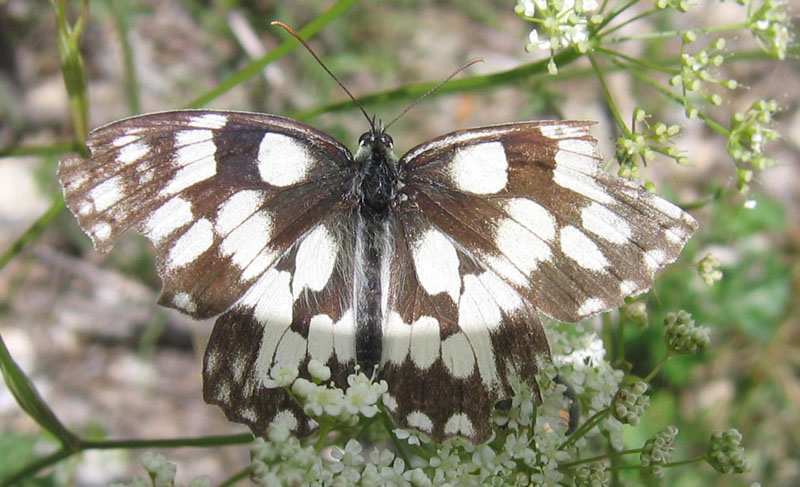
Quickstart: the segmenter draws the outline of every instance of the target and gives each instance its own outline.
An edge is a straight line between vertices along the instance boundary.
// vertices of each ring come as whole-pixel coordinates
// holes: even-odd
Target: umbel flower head
[[[742,437],[741,433],[735,429],[728,429],[730,430],[714,433],[711,438],[705,456],[706,461],[719,472],[726,474],[747,472],[751,469],[751,465],[746,461],[744,449],[741,445]]]
[[[613,398],[611,407],[612,415],[619,421],[624,424],[637,425],[641,416],[650,403],[649,397],[644,394],[648,388],[647,384],[643,382],[636,382],[620,388]]]
[[[581,52],[586,52],[589,47],[589,25],[602,22],[602,16],[592,14],[598,7],[596,0],[518,0],[515,11],[520,17],[538,25],[529,32],[529,41],[525,48],[528,52],[538,50],[549,51],[551,55],[548,71],[552,74],[557,74],[557,68],[552,57],[553,52],[566,47],[573,46]]]
[[[670,313],[664,318],[665,336],[668,348],[673,352],[680,354],[688,354],[693,353],[706,347],[710,342],[710,331],[708,327],[702,326],[697,326],[689,313],[683,310],[676,313]]]
[[[663,466],[671,462],[671,455],[675,448],[674,441],[678,433],[678,429],[671,425],[647,440],[642,450],[640,457],[641,464],[645,470],[657,477],[663,476]]]

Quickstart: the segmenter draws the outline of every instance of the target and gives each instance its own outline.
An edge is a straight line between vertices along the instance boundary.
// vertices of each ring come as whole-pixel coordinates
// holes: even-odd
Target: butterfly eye
[[[363,146],[367,143],[371,141],[373,138],[373,134],[369,132],[362,134],[360,138],[359,139],[359,147]]]
[[[393,139],[387,134],[381,134],[381,142],[383,143],[390,148],[394,147],[393,146]]]

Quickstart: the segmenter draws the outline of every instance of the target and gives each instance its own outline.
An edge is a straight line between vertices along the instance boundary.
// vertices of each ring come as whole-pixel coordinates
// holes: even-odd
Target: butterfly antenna
[[[337,83],[346,93],[360,110],[369,123],[373,131],[375,130],[375,122],[374,117],[370,118],[366,111],[347,88],[332,72],[323,62],[304,39],[292,28],[283,22],[277,21],[272,21],[271,25],[279,26],[285,30],[302,44],[318,63]]]
[[[397,116],[388,123],[384,128],[385,130],[412,109],[426,97],[438,89],[454,77],[467,68],[480,62],[484,62],[487,60],[481,57],[477,57],[468,61],[449,75],[442,81],[427,91],[408,106]]]

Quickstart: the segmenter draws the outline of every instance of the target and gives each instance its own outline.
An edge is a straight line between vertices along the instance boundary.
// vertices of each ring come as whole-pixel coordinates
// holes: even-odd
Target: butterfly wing
[[[397,244],[384,320],[384,367],[397,422],[431,433],[437,439],[458,434],[480,441],[489,437],[491,408],[496,400],[510,396],[507,373],[515,372],[535,391],[536,356],[549,353],[536,310],[563,321],[574,321],[619,306],[625,297],[641,293],[652,285],[654,272],[675,259],[697,225],[692,216],[635,184],[603,172],[588,122],[562,121],[505,124],[452,133],[413,148],[399,161],[404,185],[397,214]],[[429,355],[423,355],[415,341],[426,344]],[[439,324],[435,330],[429,317]]]
[[[537,355],[548,356],[546,339],[535,309],[512,287],[487,266],[476,260],[469,249],[463,247],[435,224],[430,216],[416,210],[397,214],[394,252],[386,263],[390,283],[386,289],[381,378],[386,380],[389,388],[384,404],[399,425],[422,431],[438,441],[454,436],[465,437],[476,443],[487,440],[491,434],[490,416],[496,402],[512,394],[507,378],[510,372],[532,380],[537,370]]]
[[[248,423],[256,433],[264,433],[267,424],[280,412],[302,434],[311,430],[307,420],[281,389],[268,389],[264,384],[273,365],[299,366],[312,350],[322,359],[326,346],[308,345],[309,324],[313,316],[322,315],[347,328],[352,293],[342,291],[352,284],[352,261],[343,256],[352,238],[346,227],[353,206],[346,198],[354,172],[350,152],[336,140],[304,124],[276,116],[238,112],[198,111],[174,111],[134,117],[93,130],[88,140],[92,158],[65,160],[58,169],[67,204],[99,250],[107,251],[118,236],[135,226],[155,245],[159,274],[164,284],[160,302],[202,319],[220,314],[207,349],[204,379],[205,398],[221,406],[231,419]],[[342,343],[322,362],[331,365],[338,384],[352,367],[351,343]]]
[[[637,184],[604,172],[600,166],[600,157],[588,129],[592,122],[572,121],[545,121],[507,124],[453,133],[412,149],[400,162],[408,174],[408,200],[462,247],[470,249],[474,257],[497,273],[539,311],[558,320],[573,322],[594,314],[618,307],[626,297],[644,292],[652,285],[654,273],[675,260],[698,224],[689,214]]]

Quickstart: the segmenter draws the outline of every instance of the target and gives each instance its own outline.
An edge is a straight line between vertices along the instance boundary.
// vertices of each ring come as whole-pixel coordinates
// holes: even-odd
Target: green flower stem
[[[65,446],[54,452],[27,465],[4,479],[0,479],[0,487],[11,487],[24,479],[73,455],[86,450],[110,449],[161,448],[190,447],[204,447],[252,443],[253,437],[250,433],[234,435],[188,438],[139,440],[113,440],[101,441],[79,440],[73,445]]]
[[[679,74],[681,70],[674,68],[669,68],[668,66],[680,61],[676,59],[674,62],[666,61],[660,63],[656,62],[649,62],[642,59],[626,55],[626,54],[604,47],[601,45],[595,49],[596,52],[607,55],[605,57],[613,56],[614,57],[623,59],[626,61],[639,67],[671,75]]]
[[[383,425],[387,432],[391,442],[398,456],[402,458],[406,465],[410,465],[410,462],[408,454],[405,449],[396,436],[393,432],[394,426],[391,420],[388,415],[382,411],[381,417]]]
[[[216,87],[187,104],[185,108],[197,108],[201,107],[230,90],[249,78],[260,73],[265,66],[278,59],[295,47],[299,43],[292,38],[283,42],[264,56],[253,61],[235,74],[222,81]],[[344,13],[359,0],[340,0],[329,9],[297,32],[306,39],[311,38],[326,25]]]
[[[611,357],[615,360],[611,364],[619,364],[624,363],[625,359],[625,349],[624,332],[626,320],[623,316],[622,318],[618,320],[616,330],[616,341],[615,348],[613,352],[615,354]],[[609,316],[609,320],[611,319]]]
[[[55,436],[65,449],[72,451],[78,447],[79,439],[63,425],[49,406],[42,398],[33,383],[13,359],[0,334],[0,372],[8,389],[21,408],[32,419],[44,429]]]
[[[610,472],[628,470],[633,470],[642,469],[642,465],[637,463],[638,464],[625,465],[615,466],[611,466],[606,468],[606,471]]]
[[[627,137],[631,137],[631,132],[622,117],[605,80],[603,73],[595,58],[590,52],[586,54],[592,66],[605,95],[608,106],[614,117],[620,129]]]
[[[653,379],[664,366],[667,362],[673,355],[673,351],[668,349],[664,356],[648,375],[641,381],[648,383]]]
[[[586,434],[610,414],[611,410],[608,407],[597,412],[584,423],[557,448],[562,450],[570,446]]]
[[[604,15],[603,21],[597,26],[597,30],[601,29],[611,23],[617,16],[626,11],[641,0],[629,0],[626,4],[607,15]],[[607,4],[605,2],[598,12],[603,13]]]
[[[86,80],[84,67],[79,44],[80,38],[88,21],[88,0],[83,0],[79,17],[73,26],[70,26],[66,18],[66,0],[58,0],[54,5],[57,23],[57,42],[59,51],[62,74],[67,91],[74,128],[75,139],[79,146],[83,146],[88,132],[88,100],[86,94]],[[84,157],[89,155],[85,152]]]
[[[105,440],[98,441],[90,440],[82,440],[79,444],[80,450],[107,449],[118,449],[122,448],[129,449],[154,448],[199,447],[221,446],[246,444],[252,442],[254,438],[252,434],[248,433],[241,433],[243,434],[229,435],[166,439],[139,439]]]
[[[613,456],[610,454],[604,454],[593,457],[577,460],[572,462],[564,463],[559,465],[559,470],[567,470],[580,465],[597,462],[611,458]],[[614,455],[620,455],[639,454],[644,450],[641,448],[637,449],[624,450],[619,452],[614,452]]]
[[[723,32],[727,32],[739,30],[748,30],[750,22],[741,22],[739,23],[703,28],[694,29],[676,30],[663,31],[608,38],[603,37],[603,43],[606,44],[618,43],[630,41],[653,40],[678,37],[679,38],[690,32],[699,36],[702,35]]]
[[[693,458],[689,459],[675,462],[671,462],[663,465],[664,468],[671,467],[676,467],[691,464],[704,462],[706,457],[702,456]]]
[[[252,474],[253,468],[252,466],[248,466],[231,476],[223,482],[219,484],[219,487],[229,487],[238,483],[241,481],[246,479]]]
[[[620,29],[630,24],[649,16],[654,14],[660,11],[659,9],[653,8],[628,19],[621,23],[612,27],[605,31],[597,34],[601,39]],[[603,25],[608,25],[604,23]]]
[[[12,147],[10,148],[0,149],[0,158],[10,157],[31,156],[45,156],[60,155],[67,152],[77,152],[79,149],[79,145],[74,142],[58,142],[45,146]]]
[[[546,59],[501,72],[464,78],[452,79],[429,96],[437,96],[449,93],[463,92],[482,89],[516,83],[523,79],[528,80],[533,76],[547,75],[547,66],[550,60]],[[389,90],[366,95],[357,99],[363,106],[409,100],[414,100],[439,83],[437,81],[408,85]],[[347,100],[317,107],[306,111],[290,114],[290,118],[301,120],[307,120],[321,114],[337,112],[355,108],[354,102]],[[566,65],[582,56],[575,48],[569,48],[560,52],[553,58],[558,66]]]
[[[7,264],[24,250],[27,246],[36,241],[61,212],[66,207],[63,199],[59,197],[24,233],[14,241],[11,245],[0,257],[0,269],[4,268]]]
[[[332,428],[332,422],[324,421],[320,425],[318,432],[318,438],[314,445],[314,451],[319,453],[327,446],[328,434]]]
[[[685,97],[673,93],[649,77],[635,69],[628,69],[621,61],[609,57],[608,60],[618,66],[620,69],[625,70],[642,82],[648,85],[659,92],[666,97],[683,106],[686,106],[685,101]],[[698,117],[702,119],[706,125],[719,133],[726,138],[730,135],[730,131],[709,116],[703,113],[698,111]]]
[[[133,51],[128,37],[129,29],[130,2],[124,1],[110,4],[110,13],[120,44],[122,50],[124,81],[124,85],[129,113],[140,113],[141,107],[138,87],[139,85],[135,69]]]
[[[57,463],[67,458],[75,453],[75,452],[65,448],[62,448],[29,464],[7,477],[0,480],[0,487],[10,487],[18,485],[23,480],[34,475],[40,471]]]

